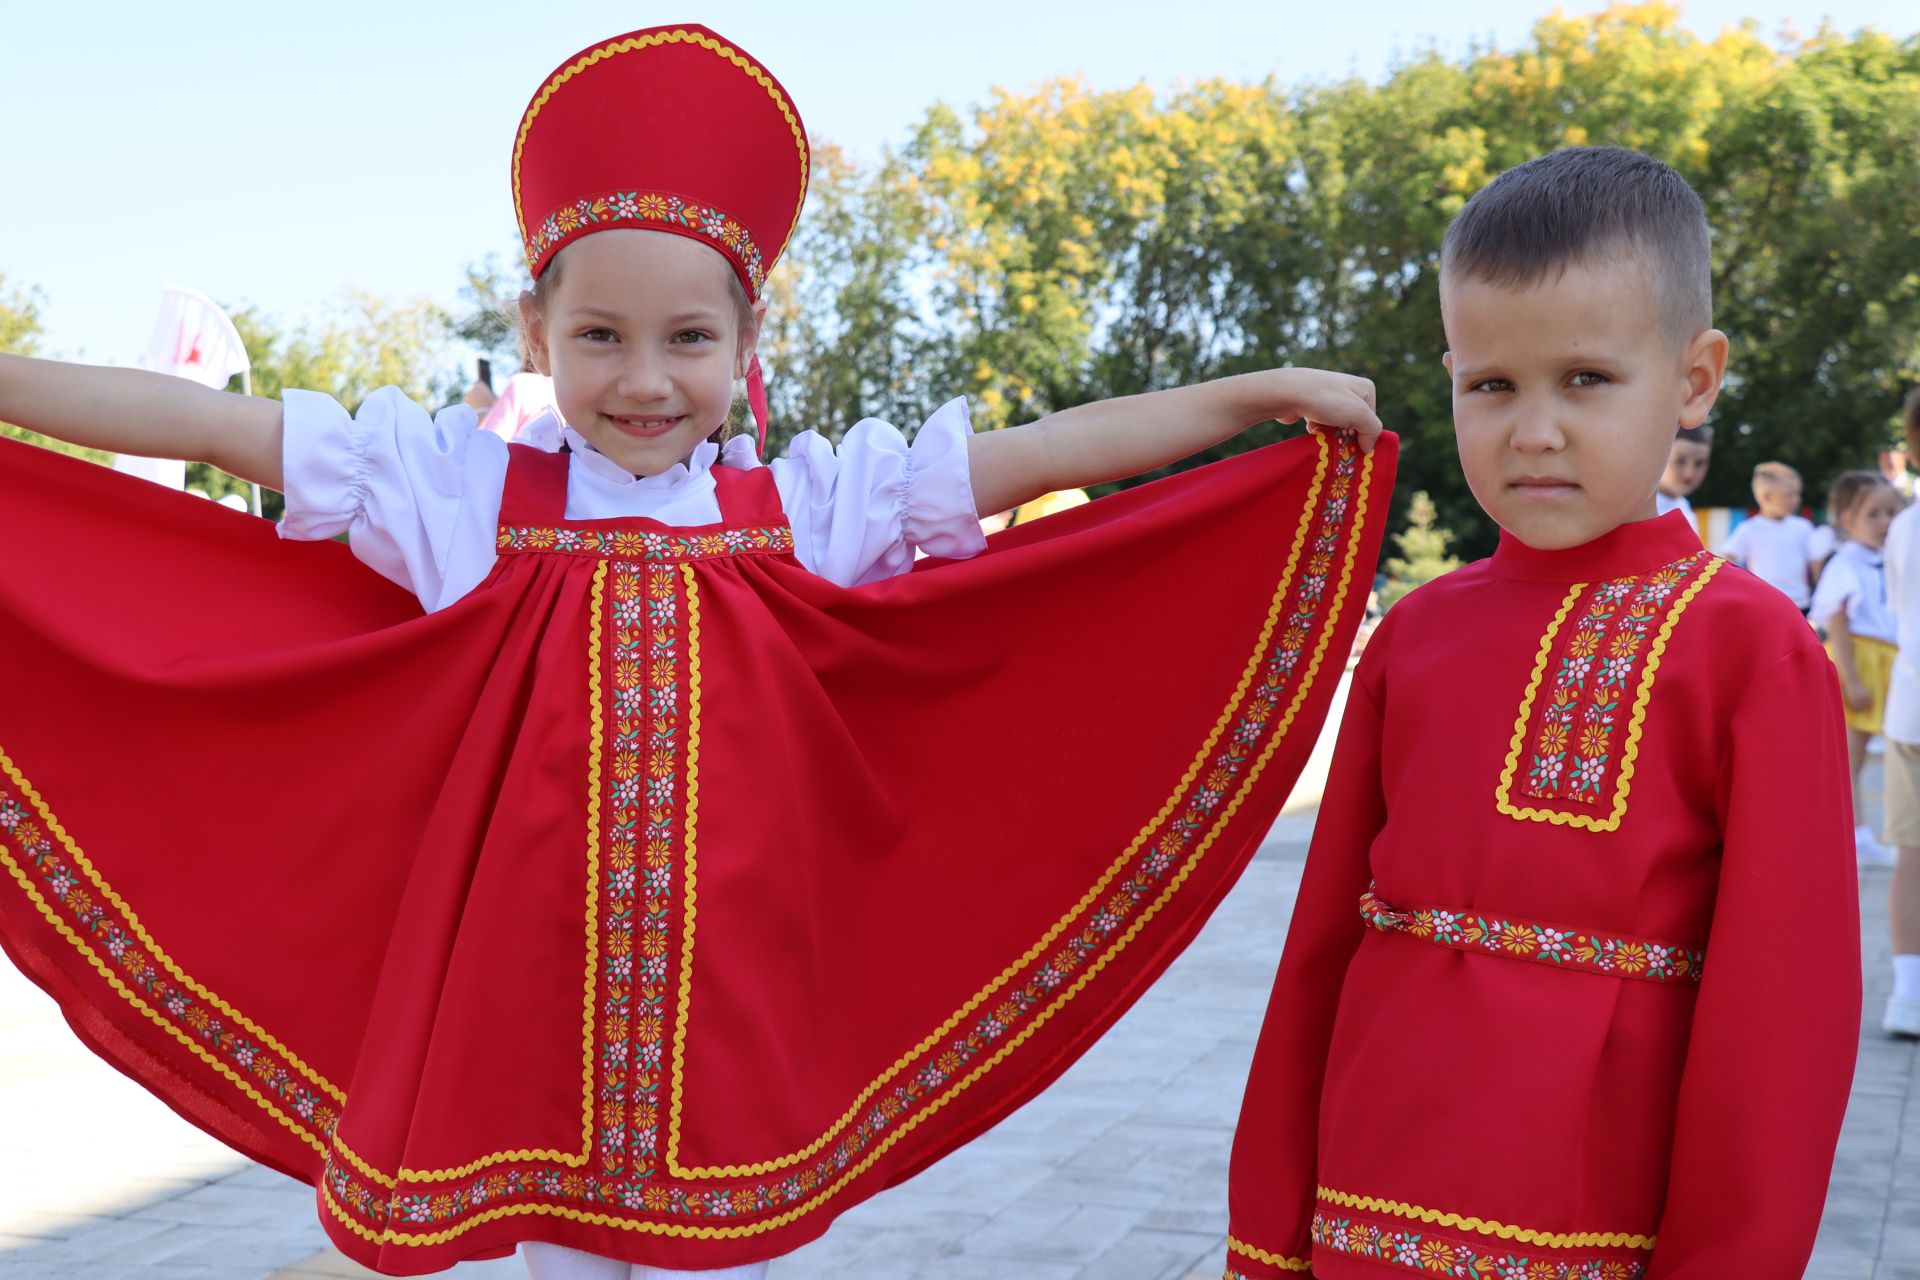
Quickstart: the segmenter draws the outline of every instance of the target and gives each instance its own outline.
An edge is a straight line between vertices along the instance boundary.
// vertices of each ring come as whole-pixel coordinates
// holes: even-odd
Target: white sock
[[[528,1241],[519,1246],[532,1280],[628,1280],[632,1267],[628,1263],[548,1243]]]
[[[1893,998],[1903,1000],[1920,1000],[1920,954],[1897,954],[1892,957],[1894,973]]]
[[[759,1280],[766,1275],[769,1263],[763,1262],[734,1267],[694,1272],[659,1268],[624,1262],[544,1242],[524,1242],[519,1246],[532,1280],[674,1280],[677,1276],[702,1280]]]
[[[1869,826],[1863,823],[1856,826],[1855,833],[1856,844],[1877,842],[1877,836]]]

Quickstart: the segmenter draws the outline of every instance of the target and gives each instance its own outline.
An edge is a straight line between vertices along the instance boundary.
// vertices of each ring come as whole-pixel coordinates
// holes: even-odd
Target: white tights
[[[769,1265],[764,1262],[735,1267],[693,1272],[672,1270],[628,1263],[548,1243],[524,1242],[519,1246],[532,1280],[674,1280],[677,1276],[702,1280],[763,1280]]]

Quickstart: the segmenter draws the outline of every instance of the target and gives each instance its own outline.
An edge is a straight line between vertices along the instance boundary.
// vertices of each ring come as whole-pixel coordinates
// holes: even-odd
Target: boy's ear
[[[1698,427],[1706,419],[1716,399],[1722,384],[1729,356],[1729,338],[1719,329],[1707,329],[1698,334],[1689,345],[1683,357],[1683,373],[1686,395],[1679,414],[1678,426],[1682,428]]]
[[[1452,378],[1453,374],[1454,363],[1452,353],[1448,350],[1442,354],[1441,362],[1450,379]]]
[[[518,300],[518,304],[530,367],[542,375],[552,376],[547,353],[547,337],[543,314],[530,293],[523,292]]]

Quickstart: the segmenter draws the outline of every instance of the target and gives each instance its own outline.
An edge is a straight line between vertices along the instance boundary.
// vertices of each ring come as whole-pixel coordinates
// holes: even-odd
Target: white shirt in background
[[[1683,496],[1670,496],[1656,490],[1656,515],[1663,516],[1676,510],[1683,513],[1690,523],[1697,523],[1694,511],[1687,497]]]
[[[1810,521],[1797,515],[1781,518],[1753,515],[1738,524],[1718,549],[1719,554],[1737,561],[1757,576],[1786,593],[1798,608],[1806,611],[1812,599],[1812,588],[1809,581],[1809,564],[1814,558],[1814,528]]]
[[[1888,591],[1882,553],[1849,541],[1842,544],[1827,564],[1814,591],[1809,621],[1826,631],[1835,617],[1844,610],[1849,630],[1853,635],[1896,644],[1896,621],[1888,600]]]
[[[1920,506],[1910,506],[1893,519],[1883,548],[1885,581],[1889,608],[1894,617],[1899,652],[1893,670],[1883,722],[1886,736],[1901,743],[1920,744]]]

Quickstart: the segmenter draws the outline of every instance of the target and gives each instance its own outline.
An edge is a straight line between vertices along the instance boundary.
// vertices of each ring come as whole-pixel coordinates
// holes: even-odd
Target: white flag
[[[143,364],[150,369],[191,379],[216,389],[224,388],[231,378],[251,367],[247,352],[229,317],[212,301],[196,291],[171,287],[164,290],[161,307]]]
[[[233,376],[249,369],[250,363],[245,347],[228,316],[210,299],[194,290],[171,287],[164,289],[160,311],[142,364],[153,371],[184,377],[216,389],[224,388]],[[114,469],[178,489],[185,488],[185,463],[176,459],[152,459],[121,455],[115,459]]]

